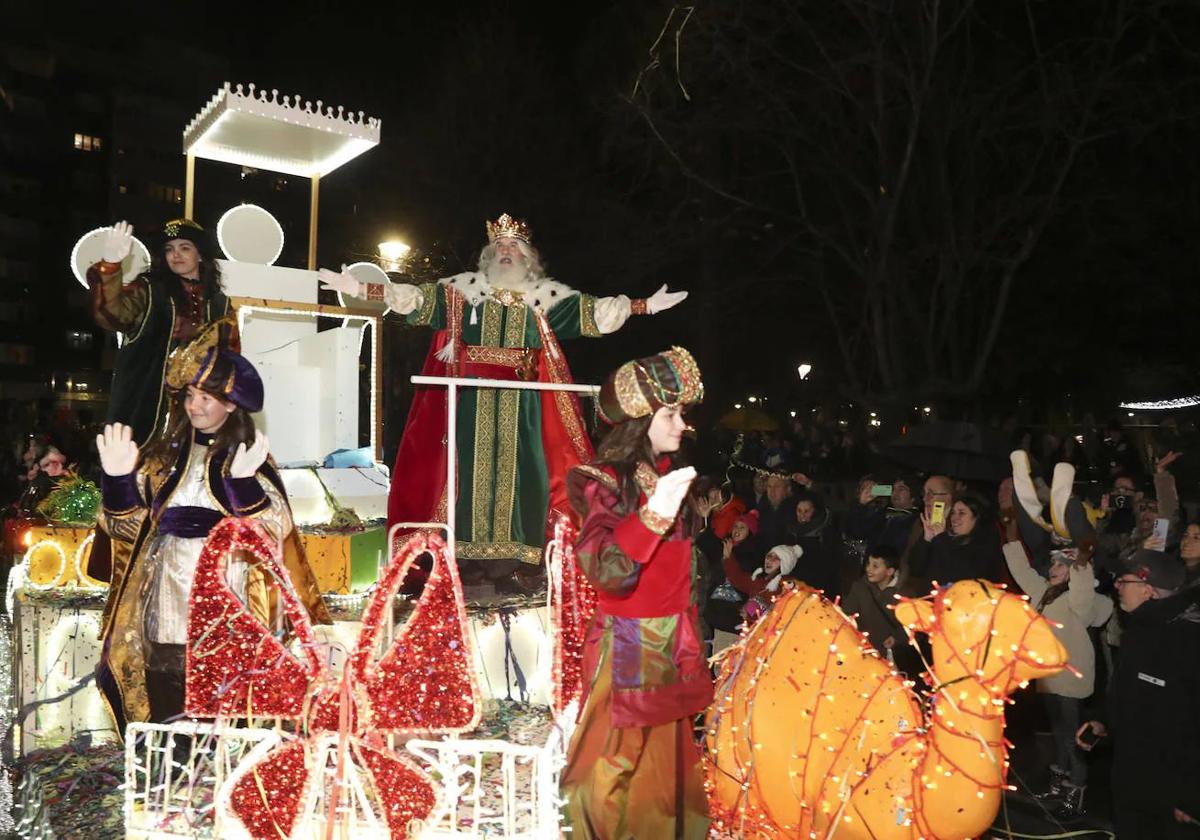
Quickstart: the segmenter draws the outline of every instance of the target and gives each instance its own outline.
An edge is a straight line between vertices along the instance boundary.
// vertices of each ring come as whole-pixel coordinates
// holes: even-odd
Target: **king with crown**
[[[527,224],[506,214],[486,223],[488,243],[479,256],[478,269],[420,285],[362,283],[346,272],[321,271],[323,287],[365,299],[383,301],[412,325],[429,326],[436,331],[422,371],[426,375],[563,383],[573,381],[558,340],[579,337],[597,337],[617,331],[632,315],[650,315],[678,305],[688,293],[668,291],[665,285],[648,298],[598,297],[582,293],[546,276]],[[565,478],[571,468],[592,459],[592,449],[577,399],[563,391],[463,388],[457,395],[457,495],[454,520],[459,558],[477,560],[517,560],[539,564],[550,512],[568,512]],[[441,387],[417,387],[397,456],[389,497],[389,522],[447,521],[445,448],[448,391]]]

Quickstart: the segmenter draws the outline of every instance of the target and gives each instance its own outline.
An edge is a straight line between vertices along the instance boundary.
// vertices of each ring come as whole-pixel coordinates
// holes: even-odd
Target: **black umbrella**
[[[884,454],[896,461],[927,474],[939,474],[962,480],[999,481],[1011,474],[1010,453],[1013,447],[1002,433],[973,423],[959,422],[934,422],[928,424],[910,427],[907,433],[895,439],[884,448]]]

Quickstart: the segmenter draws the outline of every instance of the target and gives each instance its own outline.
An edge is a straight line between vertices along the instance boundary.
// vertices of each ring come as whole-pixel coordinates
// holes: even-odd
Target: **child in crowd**
[[[894,664],[898,671],[915,680],[922,670],[919,655],[910,643],[902,625],[896,618],[892,608],[899,593],[900,579],[900,554],[893,545],[877,544],[868,549],[864,574],[853,583],[848,594],[841,602],[842,612],[856,617],[858,628],[865,633],[878,652]]]

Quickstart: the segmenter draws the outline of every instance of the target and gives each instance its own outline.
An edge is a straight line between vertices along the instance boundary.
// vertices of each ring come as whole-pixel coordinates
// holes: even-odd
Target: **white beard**
[[[532,285],[529,277],[527,268],[523,263],[503,264],[498,260],[494,260],[487,268],[487,281],[493,289],[505,289],[517,292],[527,292]]]

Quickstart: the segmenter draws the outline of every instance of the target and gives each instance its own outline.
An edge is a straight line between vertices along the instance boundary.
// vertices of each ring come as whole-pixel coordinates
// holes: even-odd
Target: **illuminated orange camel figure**
[[[1005,698],[1028,681],[1063,669],[1067,653],[1054,636],[1050,624],[1022,598],[980,581],[962,581],[924,599],[902,599],[894,609],[902,625],[931,636],[935,692],[926,715],[911,687],[875,650],[844,614],[814,591],[800,586],[782,594],[768,614],[723,658],[715,699],[706,717],[706,784],[717,835],[747,838],[976,838],[990,826],[998,810],[1008,763],[1003,735]]]

